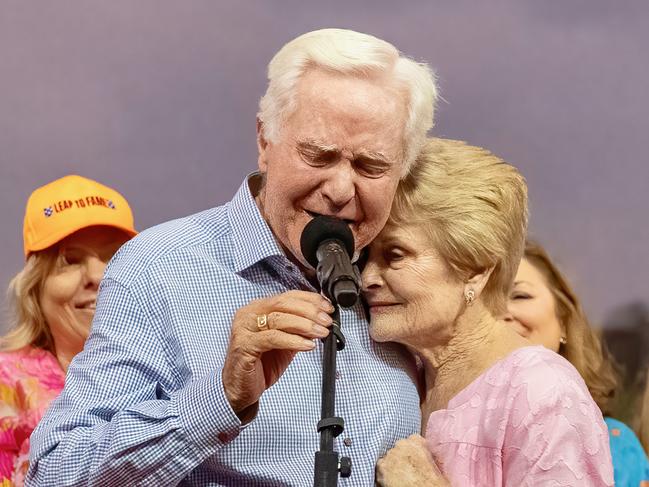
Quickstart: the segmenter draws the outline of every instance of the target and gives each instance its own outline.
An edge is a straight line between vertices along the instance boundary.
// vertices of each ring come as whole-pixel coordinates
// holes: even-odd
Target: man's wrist
[[[251,422],[255,419],[258,412],[259,406],[259,401],[256,402],[246,407],[240,411],[235,411],[235,413],[241,422],[242,426],[247,424]]]

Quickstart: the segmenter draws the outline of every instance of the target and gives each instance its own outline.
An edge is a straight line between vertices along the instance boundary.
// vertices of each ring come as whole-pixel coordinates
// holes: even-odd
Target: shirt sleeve
[[[239,434],[241,423],[227,401],[223,388],[220,369],[192,380],[181,376],[183,369],[173,362],[181,355],[173,346],[173,341],[159,337],[151,323],[153,319],[128,288],[109,277],[102,282],[92,332],[83,351],[73,361],[68,370],[65,387],[33,434],[28,482],[38,485],[176,485],[194,469]]]
[[[505,486],[575,485],[613,486],[613,473],[607,431],[599,409],[589,394],[584,383],[575,371],[567,364],[549,364],[539,367],[518,384],[514,378],[511,411],[506,431],[503,452],[503,478]]]

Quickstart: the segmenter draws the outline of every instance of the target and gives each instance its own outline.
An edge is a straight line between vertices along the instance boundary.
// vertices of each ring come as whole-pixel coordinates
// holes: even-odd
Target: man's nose
[[[322,194],[332,207],[333,210],[339,210],[345,207],[348,203],[354,199],[356,193],[355,180],[355,172],[350,161],[346,160],[342,160],[333,168],[327,178],[322,185]]]

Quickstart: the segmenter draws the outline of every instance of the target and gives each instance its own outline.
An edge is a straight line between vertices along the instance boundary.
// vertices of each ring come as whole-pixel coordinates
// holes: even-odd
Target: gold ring
[[[262,331],[268,329],[268,318],[266,314],[262,314],[264,315],[258,315],[257,318],[257,327],[259,331]]]

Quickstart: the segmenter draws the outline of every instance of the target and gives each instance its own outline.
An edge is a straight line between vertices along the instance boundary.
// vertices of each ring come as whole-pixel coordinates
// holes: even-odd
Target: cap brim
[[[51,247],[55,245],[71,235],[81,230],[92,227],[110,227],[122,231],[131,238],[137,235],[137,231],[131,228],[117,224],[113,222],[96,222],[92,224],[82,226],[58,233],[55,235],[50,235],[50,238],[43,240],[35,244],[32,244],[29,249],[25,249],[25,258],[28,258],[31,253],[41,251]]]

